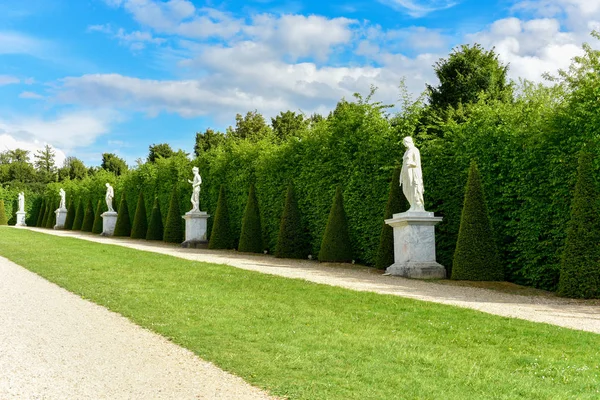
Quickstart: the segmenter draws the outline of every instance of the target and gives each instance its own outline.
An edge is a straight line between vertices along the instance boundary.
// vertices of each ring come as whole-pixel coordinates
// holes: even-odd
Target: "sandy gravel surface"
[[[314,282],[361,291],[369,291],[470,308],[493,314],[547,323],[574,329],[600,333],[600,306],[579,301],[552,297],[515,295],[484,289],[447,285],[384,275],[372,269],[364,268],[344,268],[339,265],[331,266],[312,261],[278,259],[271,256],[256,255],[231,251],[221,251],[194,249],[184,249],[176,246],[158,242],[120,238],[109,238],[81,232],[48,230],[32,228],[27,228],[45,233],[78,238],[101,243],[108,243],[136,249],[170,255],[191,260],[225,264],[239,268],[292,278],[298,278]]]
[[[268,399],[268,395],[249,385],[241,379],[223,371],[160,336],[139,327],[123,317],[85,300],[51,283],[0,256],[0,399],[247,399]]]

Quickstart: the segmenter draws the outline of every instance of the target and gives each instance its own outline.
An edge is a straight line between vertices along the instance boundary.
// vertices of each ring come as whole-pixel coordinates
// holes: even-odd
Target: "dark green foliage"
[[[177,186],[175,184],[173,187],[170,204],[165,225],[163,240],[170,243],[181,243],[183,240],[183,221],[179,206]]]
[[[489,218],[480,176],[476,163],[472,160],[469,172],[465,192],[464,203],[461,218],[451,277],[456,280],[493,281],[500,281],[504,279],[504,272],[498,254]]]
[[[97,234],[101,234],[103,231],[103,220],[101,215],[102,213],[102,203],[103,203],[100,199],[97,204],[92,230],[91,232]]]
[[[350,262],[353,258],[353,252],[348,231],[348,226],[346,214],[344,209],[342,191],[340,186],[338,185],[330,212],[327,224],[318,256],[319,261],[324,262]]]
[[[84,212],[84,216],[82,225],[81,230],[85,232],[92,232],[93,227],[95,218],[94,213],[92,202],[89,198]]]
[[[259,206],[255,191],[254,184],[251,184],[249,191],[248,198],[242,222],[242,225],[238,247],[238,251],[245,252],[262,253],[264,249],[263,242],[261,222]]]
[[[596,182],[594,178],[593,155],[590,151],[582,151],[579,158],[577,181],[571,206],[571,220],[569,221],[565,246],[562,257],[558,290],[558,295],[575,298],[600,298],[600,199]]]
[[[49,208],[49,212],[48,217],[46,221],[46,228],[51,229],[56,225],[56,214],[55,212],[59,205],[57,201],[55,201],[50,203],[51,207]]]
[[[392,176],[392,180],[390,184],[389,195],[384,214],[384,220],[392,218],[393,214],[403,212],[409,209],[410,205],[400,190],[399,179],[401,167],[396,167],[393,172]],[[381,269],[385,269],[394,263],[393,228],[384,222],[383,222],[375,267]]]
[[[47,198],[44,210],[44,212],[40,226],[42,228],[46,228],[47,223],[50,213],[51,204],[51,200]]]
[[[8,223],[8,219],[6,213],[4,201],[0,199],[0,225],[7,225]]]
[[[152,209],[150,221],[147,231],[146,240],[163,240],[163,235],[164,231],[158,198],[155,198],[154,204]]]
[[[229,249],[233,248],[233,237],[231,231],[225,191],[225,187],[222,185],[220,189],[218,201],[208,247],[211,249]]]
[[[129,237],[131,234],[131,222],[126,198],[125,193],[123,193],[119,204],[118,213],[117,219],[114,232],[114,237]]]
[[[303,259],[307,257],[308,253],[308,245],[305,232],[302,225],[300,212],[292,184],[289,184],[287,190],[284,210],[282,214],[275,256],[281,258],[294,258]]]
[[[72,230],[74,225],[76,210],[75,205],[75,201],[71,199],[68,206],[64,229],[67,230]]]
[[[42,200],[38,214],[38,215],[35,226],[37,227],[41,227],[45,215],[46,209],[46,200],[44,197]]]
[[[84,204],[84,202],[83,198],[79,199],[75,214],[74,222],[73,223],[72,230],[76,231],[81,230],[83,223],[84,211],[85,213],[83,202]]]
[[[147,234],[148,224],[147,219],[147,215],[143,193],[143,191],[140,191],[137,204],[131,235],[132,238],[145,239]]]
[[[15,226],[16,224],[16,213],[18,209],[18,203],[16,203],[7,207],[6,206],[6,211],[8,211],[8,215],[9,217],[7,223],[10,226]]]

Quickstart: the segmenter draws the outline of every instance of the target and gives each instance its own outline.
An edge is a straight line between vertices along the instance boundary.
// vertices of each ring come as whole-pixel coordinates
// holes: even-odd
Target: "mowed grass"
[[[195,262],[157,254],[0,226],[0,254],[69,290],[121,314],[138,324],[167,337],[217,365],[276,395],[297,399],[600,399],[600,335],[484,314],[476,311],[383,295],[360,292],[240,270],[226,266]]]

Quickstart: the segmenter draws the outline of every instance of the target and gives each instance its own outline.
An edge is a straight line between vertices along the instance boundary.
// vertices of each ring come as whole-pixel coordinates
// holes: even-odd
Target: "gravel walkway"
[[[122,238],[110,238],[80,232],[47,230],[31,228],[26,228],[59,236],[73,237],[101,243],[107,243],[142,250],[164,254],[191,260],[230,265],[238,268],[291,278],[297,278],[319,283],[361,291],[367,291],[394,295],[473,309],[493,314],[552,324],[574,329],[600,333],[600,306],[587,302],[554,297],[514,295],[492,290],[469,287],[448,285],[383,275],[378,271],[368,268],[352,268],[337,263],[334,267],[312,261],[278,259],[271,256],[257,255],[232,251],[225,251],[186,249],[164,243]]]
[[[85,300],[51,283],[0,256],[0,399],[247,399],[269,399],[268,395],[251,386],[239,378],[227,373],[158,335],[139,327],[123,317]]]

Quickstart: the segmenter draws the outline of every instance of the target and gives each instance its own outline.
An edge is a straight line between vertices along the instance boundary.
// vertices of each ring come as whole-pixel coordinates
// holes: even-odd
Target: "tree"
[[[71,179],[72,180],[79,180],[85,178],[88,174],[88,170],[82,161],[75,157],[70,156],[65,159],[63,166],[58,172],[59,176],[59,180]]]
[[[147,158],[147,162],[153,163],[159,158],[167,158],[172,157],[175,153],[171,147],[168,143],[162,143],[160,144],[153,144],[149,146],[149,154]]]
[[[126,162],[115,154],[111,153],[102,153],[102,160],[101,167],[105,170],[113,173],[118,176],[124,174],[128,169]]]
[[[100,199],[97,204],[94,221],[93,224],[91,233],[100,234],[103,232],[103,220],[101,215],[102,213],[102,203],[103,203]]]
[[[304,230],[302,224],[300,212],[294,191],[293,185],[289,184],[287,190],[285,204],[280,223],[279,232],[275,256],[279,258],[292,258],[303,259],[307,257],[309,251],[308,241]]]
[[[263,241],[260,214],[258,202],[255,192],[254,184],[251,184],[249,191],[248,198],[243,218],[241,232],[238,247],[238,251],[243,252],[263,253]]]
[[[119,205],[118,211],[117,220],[115,225],[114,236],[119,237],[129,237],[131,234],[131,222],[127,203],[125,193],[123,191]]]
[[[81,230],[83,224],[84,208],[84,204],[83,206],[84,201],[83,199],[79,199],[78,205],[76,209],[72,230],[77,231],[77,230]]]
[[[342,188],[338,186],[335,194],[334,199],[318,256],[319,262],[350,262],[353,258],[353,253],[348,230],[347,219],[343,204]]]
[[[75,217],[76,211],[75,202],[72,198],[68,206],[66,219],[65,222],[64,229],[67,230],[72,230],[73,228]]]
[[[576,298],[600,298],[600,198],[594,177],[593,154],[589,151],[580,151],[577,180],[571,205],[571,218],[568,225],[567,236],[562,256],[558,292],[562,296]]]
[[[146,240],[163,240],[164,229],[159,205],[158,198],[155,198],[154,203],[151,214],[150,222],[147,231]]]
[[[174,184],[172,193],[163,236],[163,241],[171,243],[181,243],[183,240],[183,229],[182,218],[179,205],[178,196],[177,186]]]
[[[34,156],[35,160],[34,165],[40,175],[43,182],[50,182],[56,180],[56,176],[55,155],[56,153],[50,145],[46,144],[43,150],[37,150]]]
[[[231,232],[229,217],[225,193],[225,187],[221,185],[213,224],[208,247],[211,249],[230,249],[234,247],[234,239]]]
[[[247,113],[245,116],[238,114],[236,116],[236,127],[234,128],[229,127],[227,130],[227,136],[235,138],[244,139],[258,140],[269,135],[272,129],[267,125],[263,116],[255,110]]]
[[[469,170],[465,193],[464,202],[452,268],[451,278],[455,280],[494,281],[501,281],[504,277],[504,272],[498,254],[489,218],[480,175],[476,163],[472,161]]]
[[[147,234],[148,224],[147,219],[147,215],[143,193],[143,191],[140,191],[136,208],[133,225],[131,233],[131,238],[141,239],[145,239]]]
[[[291,111],[285,111],[287,112],[282,112],[274,118],[271,118],[271,124],[274,134],[281,140],[285,140],[290,137],[297,137],[301,131],[307,127],[309,121],[305,121],[304,116]]]
[[[8,219],[5,208],[4,200],[0,199],[0,225],[7,225],[8,223]]]
[[[217,131],[217,132],[210,128],[207,128],[204,133],[197,132],[196,136],[194,148],[194,154],[198,157],[203,153],[212,149],[220,145],[224,140],[224,134]]]
[[[87,205],[85,209],[81,230],[85,232],[92,232],[95,217],[92,203],[91,199],[88,199]]]

